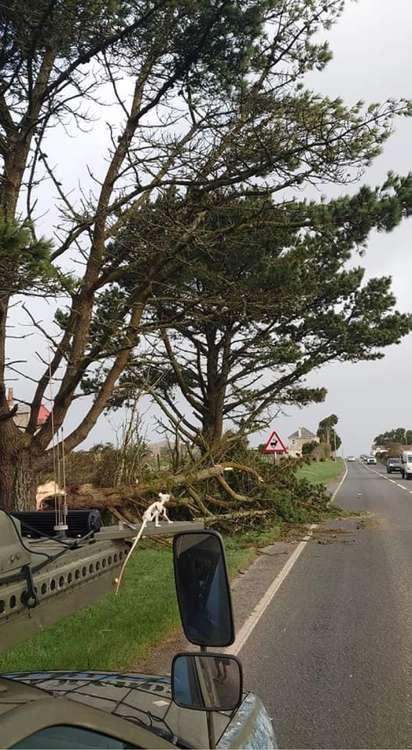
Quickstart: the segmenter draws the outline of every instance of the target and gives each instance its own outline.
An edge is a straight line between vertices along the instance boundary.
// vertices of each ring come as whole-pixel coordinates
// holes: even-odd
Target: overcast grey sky
[[[311,76],[307,83],[314,89],[331,96],[340,96],[349,104],[361,99],[369,102],[382,100],[388,97],[412,97],[411,71],[412,67],[412,0],[360,0],[356,3],[348,0],[341,20],[328,35],[334,58],[325,71]],[[288,414],[277,419],[272,426],[285,438],[299,426],[316,429],[319,420],[331,413],[336,413],[340,419],[338,431],[343,439],[343,449],[346,454],[366,452],[375,434],[397,426],[412,427],[411,387],[412,335],[398,347],[388,348],[385,360],[354,365],[346,364],[331,365],[316,373],[308,380],[309,384],[325,386],[329,391],[325,403],[300,410],[289,409]],[[372,235],[366,255],[362,260],[368,275],[391,275],[400,310],[412,312],[412,261],[411,244],[412,224],[410,220],[388,235]],[[70,141],[57,130],[53,134],[47,150],[58,163],[59,178],[66,184],[68,180],[74,188],[85,173],[85,163],[91,165],[96,172],[103,168],[102,157],[107,146],[107,131],[104,116],[93,127],[90,133]],[[396,131],[385,147],[383,155],[377,159],[364,177],[363,182],[374,185],[382,182],[388,170],[404,174],[412,169],[412,120],[403,119],[396,122]],[[113,439],[113,425],[119,424],[120,414],[109,419],[102,417],[83,447]],[[147,433],[150,440],[156,440],[155,411],[146,412]],[[78,421],[78,405],[69,419],[69,429]],[[56,216],[52,210],[44,220],[45,231]],[[18,384],[21,397],[29,396],[28,385]],[[253,442],[261,442],[266,435],[255,435]],[[50,207],[49,196],[43,193],[43,202]],[[110,109],[111,120],[116,110]]]
[[[380,101],[390,96],[412,98],[411,70],[412,66],[412,0],[360,0],[356,3],[348,2],[343,15],[328,37],[334,58],[325,71],[311,77],[310,84],[316,89],[331,96],[340,96],[350,103],[360,99],[367,101]],[[387,348],[385,358],[380,361],[356,364],[334,364],[319,371],[307,381],[314,385],[323,385],[329,390],[325,403],[300,410],[290,409],[287,417],[278,418],[274,426],[282,436],[288,436],[298,425],[315,429],[320,419],[335,412],[340,418],[338,430],[343,440],[343,449],[346,454],[367,452],[375,434],[395,426],[412,426],[412,406],[407,396],[412,384],[412,336],[408,336],[400,346]],[[398,301],[398,309],[412,312],[412,221],[408,220],[389,235],[372,234],[366,256],[362,261],[367,270],[367,276],[390,275],[393,279],[393,288]],[[402,119],[397,122],[396,131],[385,147],[384,153],[374,162],[362,181],[372,185],[380,184],[389,169],[404,174],[412,169],[412,120]]]

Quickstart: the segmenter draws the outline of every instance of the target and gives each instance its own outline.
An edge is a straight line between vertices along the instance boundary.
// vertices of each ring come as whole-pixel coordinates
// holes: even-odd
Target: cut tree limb
[[[86,485],[68,488],[67,499],[69,506],[76,507],[94,506],[99,507],[119,507],[129,502],[135,505],[141,505],[145,503],[145,497],[155,495],[159,492],[172,491],[181,487],[191,487],[195,484],[214,478],[223,478],[224,471],[228,469],[251,474],[256,477],[259,481],[263,481],[257,472],[246,465],[232,462],[219,464],[196,471],[171,475],[154,480],[145,484],[121,486],[114,488],[96,488]],[[230,494],[233,498],[233,490]],[[241,498],[245,501],[249,498]],[[235,498],[240,499],[242,495]]]
[[[218,482],[227,494],[235,500],[243,502],[248,502],[249,498],[245,496],[238,493],[230,487],[230,486],[226,481],[223,476],[218,476],[217,479]]]
[[[253,511],[238,511],[230,513],[224,514],[219,514],[205,519],[205,525],[207,526],[214,522],[227,521],[234,521],[248,518],[261,517],[272,515],[276,515],[273,511],[269,510],[255,510]]]

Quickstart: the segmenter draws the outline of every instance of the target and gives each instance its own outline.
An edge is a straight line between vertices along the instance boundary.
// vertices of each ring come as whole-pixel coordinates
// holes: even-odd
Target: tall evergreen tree
[[[243,195],[275,195],[280,209],[303,183],[343,183],[354,180],[379,152],[392,129],[395,116],[411,114],[409,102],[390,100],[382,104],[345,106],[341,99],[329,99],[304,88],[303,78],[308,71],[323,68],[332,55],[321,37],[343,10],[343,1],[279,0],[120,0],[81,2],[70,0],[11,0],[0,7],[0,152],[2,179],[0,183],[0,218],[5,223],[30,225],[34,240],[40,182],[48,180],[50,202],[62,210],[53,238],[53,249],[43,246],[45,257],[30,260],[31,274],[18,292],[26,297],[37,292],[32,283],[44,276],[43,294],[52,300],[57,291],[66,298],[56,318],[60,329],[45,326],[26,305],[28,319],[51,352],[51,366],[38,373],[31,362],[22,368],[8,348],[10,313],[16,291],[13,273],[5,277],[0,296],[0,504],[9,509],[16,501],[16,477],[34,475],[50,458],[50,442],[80,394],[80,383],[95,375],[97,366],[105,373],[98,390],[84,408],[78,426],[65,437],[66,450],[72,450],[86,438],[107,405],[118,380],[130,362],[140,331],[142,318],[156,282],[167,267],[173,268],[180,257],[189,264],[192,241],[219,194],[230,202]],[[103,94],[106,103],[109,87],[117,110],[101,160],[104,174],[74,192],[63,182],[47,153],[53,127],[64,127],[77,134]],[[110,243],[133,214],[150,221],[150,202],[172,186],[182,203],[178,241],[171,243],[156,226],[156,243],[147,239],[140,259],[118,244],[115,257]],[[5,381],[17,371],[32,385],[30,422],[23,433],[16,426],[6,398]],[[1,247],[1,265],[14,270],[19,280],[33,248],[23,243],[12,251],[10,243]],[[38,428],[38,414],[51,377],[57,378],[53,402],[53,416]],[[135,284],[122,283],[129,267],[135,264]],[[369,292],[364,292],[357,304],[369,304]],[[20,493],[20,508],[27,502]],[[381,285],[376,295],[385,295]]]
[[[396,342],[412,328],[412,317],[395,311],[390,278],[364,279],[364,268],[347,264],[375,228],[387,232],[412,211],[412,178],[391,179],[380,189],[362,188],[357,195],[318,204],[293,202],[281,207],[276,202],[251,198],[212,206],[184,253],[180,253],[174,266],[165,267],[153,287],[153,296],[145,322],[149,334],[146,367],[141,352],[120,381],[113,403],[120,403],[136,387],[148,387],[166,415],[170,427],[207,450],[222,437],[225,422],[247,433],[262,428],[279,408],[289,404],[303,405],[324,400],[325,389],[307,387],[306,376],[328,362],[373,360],[381,358],[385,347]],[[179,201],[172,196],[151,207],[152,219],[148,226],[137,216],[122,234],[121,242],[135,249],[137,259],[143,256],[137,248],[157,239],[156,224],[167,242],[177,242],[183,225]],[[333,418],[321,426],[323,438],[332,445]],[[128,271],[128,283],[133,283],[134,266]]]
[[[340,446],[342,442],[340,437],[337,434],[335,428],[338,422],[338,417],[333,414],[321,420],[318,427],[317,434],[321,441],[327,444],[332,451],[337,450]]]

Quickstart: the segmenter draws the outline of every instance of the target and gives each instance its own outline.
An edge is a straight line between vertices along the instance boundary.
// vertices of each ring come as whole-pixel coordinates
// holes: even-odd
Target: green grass
[[[177,627],[178,615],[172,573],[171,552],[167,550],[140,549],[132,556],[119,595],[109,594],[99,603],[63,620],[0,656],[0,671],[64,669],[125,669],[136,658],[145,656],[150,646],[167,634],[171,627]]]
[[[344,473],[344,461],[339,457],[336,461],[328,460],[321,462],[314,462],[304,465],[297,470],[296,474],[299,479],[305,479],[313,483],[321,483],[325,484],[339,478]]]
[[[119,595],[109,594],[98,604],[63,620],[0,656],[0,672],[62,669],[67,670],[126,670],[147,657],[152,648],[179,628],[180,621],[178,613],[172,566],[172,552],[168,549],[141,548],[136,551],[129,563]],[[234,535],[225,543],[229,572],[232,577],[241,569],[246,568],[256,556],[258,546],[273,540],[280,534],[276,527],[260,534],[252,533]]]

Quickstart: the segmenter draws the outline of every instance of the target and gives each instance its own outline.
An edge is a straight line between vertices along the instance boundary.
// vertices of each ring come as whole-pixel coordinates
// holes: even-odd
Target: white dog
[[[144,524],[155,521],[155,526],[157,527],[161,526],[159,522],[162,517],[170,523],[173,522],[168,518],[165,506],[170,500],[170,494],[158,493],[160,500],[155,502],[150,505],[144,513],[142,519],[142,523]]]
[[[158,493],[160,499],[151,504],[144,513],[142,518],[142,522],[138,533],[134,540],[132,545],[124,561],[118,578],[115,579],[116,587],[115,591],[118,592],[120,586],[124,571],[128,562],[142,535],[147,524],[151,522],[155,521],[155,527],[160,527],[159,520],[164,518],[169,524],[173,522],[168,518],[165,506],[170,500],[170,494]]]

